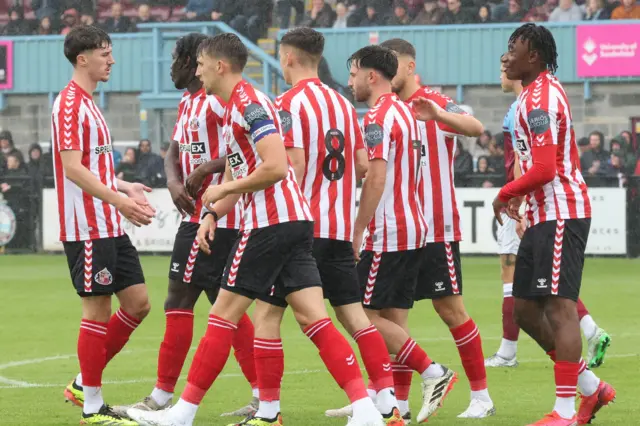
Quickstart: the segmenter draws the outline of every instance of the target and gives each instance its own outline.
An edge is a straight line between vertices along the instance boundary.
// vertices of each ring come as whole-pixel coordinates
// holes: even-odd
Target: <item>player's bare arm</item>
[[[457,131],[464,136],[475,137],[480,136],[484,131],[484,127],[480,121],[471,115],[461,114],[462,110],[456,104],[450,111],[439,106],[433,101],[421,97],[413,100],[413,106],[416,118],[422,121],[434,120],[450,127]]]
[[[359,254],[362,243],[364,231],[371,221],[375,213],[385,188],[386,178],[387,162],[382,159],[374,159],[369,162],[369,167],[366,178],[363,184],[358,212],[355,223],[353,244],[356,260],[359,260]]]
[[[198,167],[187,177],[186,186],[187,193],[193,198],[197,197],[199,192],[206,177],[215,173],[221,173],[225,171],[226,158],[218,158],[201,165]]]
[[[153,216],[152,212],[146,209],[131,198],[123,197],[108,188],[99,181],[94,174],[82,165],[82,152],[77,150],[66,150],[60,152],[60,156],[66,177],[77,185],[84,191],[92,196],[97,198],[114,206],[131,222],[136,226],[146,225],[150,223]]]
[[[366,149],[358,149],[355,154],[355,163],[356,179],[359,180],[364,178],[367,174],[368,169],[369,165],[368,155]]]
[[[164,163],[165,172],[167,177],[167,188],[169,189],[174,205],[181,215],[187,214],[191,215],[195,214],[195,208],[192,202],[193,200],[186,191],[186,189],[182,183],[182,172],[180,168],[179,155],[179,143],[174,140],[170,144]]]
[[[305,152],[303,148],[287,148],[286,151],[290,162],[294,170],[297,184],[302,187],[302,181],[303,181],[306,169],[306,165]],[[365,155],[366,158],[366,152]]]

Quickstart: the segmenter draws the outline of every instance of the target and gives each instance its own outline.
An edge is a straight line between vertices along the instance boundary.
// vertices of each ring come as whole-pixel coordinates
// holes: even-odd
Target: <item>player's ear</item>
[[[88,62],[88,52],[84,51],[86,52],[81,52],[77,57],[76,62],[77,66],[82,67],[86,66]]]
[[[416,65],[415,61],[410,61],[408,64],[408,70],[410,75],[414,74],[415,72]]]

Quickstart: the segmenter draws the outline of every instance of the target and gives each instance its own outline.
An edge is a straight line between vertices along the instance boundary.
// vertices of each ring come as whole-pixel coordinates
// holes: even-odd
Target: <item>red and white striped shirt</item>
[[[455,194],[454,179],[454,155],[456,147],[456,137],[461,135],[456,130],[445,124],[433,120],[428,122],[418,121],[418,125],[422,144],[422,178],[418,184],[418,194],[422,204],[424,214],[428,227],[426,242],[453,242],[462,240],[461,223],[460,216]],[[424,86],[411,96],[407,101],[411,104],[414,99],[421,97],[431,101],[445,111],[468,115],[447,96]]]
[[[409,105],[403,102],[394,94],[385,94],[378,99],[375,106],[364,116],[365,141],[367,145],[369,160],[382,159],[387,162],[386,181],[384,191],[374,217],[368,226],[365,242],[365,250],[389,252],[411,250],[423,247],[426,243],[427,226],[417,191],[417,185],[421,178],[421,143],[416,121]]]
[[[185,92],[180,102],[178,115],[172,139],[179,142],[179,158],[183,185],[186,184],[188,176],[201,165],[213,160],[226,157],[226,146],[223,141],[222,134],[222,122],[224,114],[224,104],[218,97],[211,95],[207,97],[204,88],[195,93]],[[224,173],[214,173],[205,179],[195,201],[195,215],[186,214],[183,221],[199,224],[202,213],[202,195],[209,185],[222,183]],[[241,203],[237,203],[235,210],[218,221],[218,227],[236,229],[240,228],[241,210]]]
[[[526,215],[531,226],[542,222],[560,219],[591,218],[591,207],[587,187],[580,170],[580,161],[568,98],[560,82],[551,74],[545,71],[539,75],[537,79],[525,88],[518,99],[515,128],[517,153],[523,175],[534,165],[532,146],[557,145],[556,164],[556,176],[552,181],[526,195],[527,209]]]
[[[285,147],[304,149],[306,166],[302,184],[303,192],[310,205],[315,222],[314,237],[348,241],[352,241],[356,207],[356,185],[355,154],[357,150],[364,149],[362,132],[358,123],[356,111],[352,104],[341,95],[317,79],[302,80],[274,102],[279,111],[283,130]]]
[[[120,212],[113,206],[87,193],[66,177],[62,163],[60,153],[66,150],[82,151],[82,165],[94,174],[99,181],[112,191],[117,192],[117,183],[115,175],[111,139],[110,133],[104,118],[91,96],[72,80],[60,93],[54,102],[52,116],[52,140],[55,186],[57,194],[60,229],[60,241],[68,242],[117,237],[125,234]]]
[[[274,105],[265,94],[256,90],[247,82],[243,80],[235,86],[225,110],[223,132],[227,147],[227,159],[234,179],[242,179],[254,172],[262,162],[255,145],[264,137],[276,133],[282,136],[280,119]],[[243,194],[244,212],[240,230],[250,230],[292,221],[313,221],[307,202],[296,182],[293,169],[289,163],[288,174],[284,179],[270,187],[256,192]]]

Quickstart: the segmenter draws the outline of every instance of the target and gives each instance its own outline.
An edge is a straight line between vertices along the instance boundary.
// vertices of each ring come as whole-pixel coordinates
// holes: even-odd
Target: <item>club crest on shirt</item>
[[[192,117],[189,121],[188,126],[189,124],[189,129],[192,131],[198,131],[200,127],[198,118],[196,117]]]
[[[113,279],[112,275],[106,267],[105,268],[95,274],[94,279],[96,283],[103,286],[107,286],[113,283]]]

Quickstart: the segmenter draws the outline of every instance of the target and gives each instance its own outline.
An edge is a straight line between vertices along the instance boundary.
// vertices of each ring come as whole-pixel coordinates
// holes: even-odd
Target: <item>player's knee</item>
[[[369,326],[371,322],[361,307],[359,303],[357,304],[350,304],[334,308],[337,320],[341,323],[348,333],[352,335],[358,331]]]
[[[164,307],[165,311],[173,309],[182,309],[189,310],[193,309],[200,293],[199,288],[196,292],[194,287],[175,280],[170,280],[167,296],[165,300]]]
[[[553,328],[557,328],[572,323],[578,323],[579,321],[576,307],[576,303],[569,299],[558,297],[549,297],[545,306],[545,314]]]
[[[450,328],[458,327],[468,321],[470,317],[466,311],[461,296],[447,296],[442,298],[434,299],[432,301],[435,310],[446,325]]]

